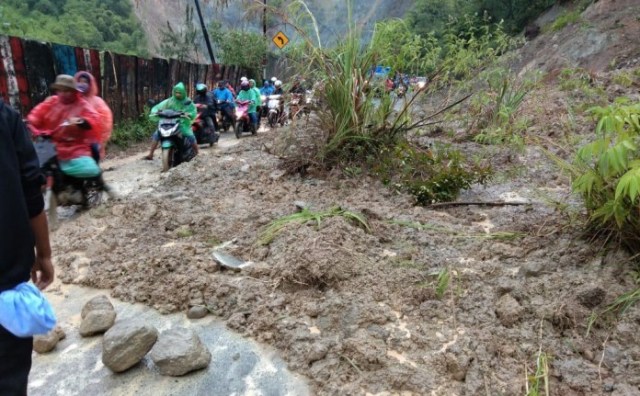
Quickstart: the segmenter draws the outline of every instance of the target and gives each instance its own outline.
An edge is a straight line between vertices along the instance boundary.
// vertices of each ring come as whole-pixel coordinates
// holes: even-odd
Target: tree
[[[198,29],[195,24],[193,18],[193,7],[187,5],[186,9],[185,22],[180,30],[174,29],[167,20],[167,28],[160,31],[162,39],[160,43],[159,51],[164,57],[176,59],[182,61],[197,61],[198,35]]]

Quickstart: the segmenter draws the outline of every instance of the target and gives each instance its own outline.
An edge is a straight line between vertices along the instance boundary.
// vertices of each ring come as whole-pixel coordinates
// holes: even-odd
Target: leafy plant
[[[146,106],[139,118],[123,120],[115,125],[109,143],[121,147],[127,147],[134,143],[149,139],[156,127],[156,122],[150,121],[148,117],[149,110]]]
[[[185,19],[181,25],[180,29],[171,26],[168,20],[166,23],[167,27],[159,31],[161,38],[158,50],[163,56],[170,59],[176,59],[182,61],[195,61],[197,56],[199,29],[196,25],[193,18],[193,7],[187,4],[186,8]]]
[[[209,32],[212,42],[218,49],[219,56],[224,64],[229,65],[234,65],[252,71],[254,75],[257,75],[259,70],[261,70],[264,59],[266,59],[268,48],[263,36],[257,33],[245,30],[231,29],[227,30],[222,28],[221,22],[213,21],[209,28]]]
[[[398,191],[407,192],[414,196],[418,205],[429,205],[436,202],[451,201],[455,200],[461,190],[469,187],[475,183],[483,183],[487,181],[491,173],[490,167],[465,162],[460,152],[456,151],[445,145],[436,145],[428,149],[422,149],[414,146],[405,141],[391,148],[382,148],[378,159],[373,167],[373,172],[380,177],[383,182]]]
[[[450,272],[448,268],[444,268],[439,271],[436,281],[436,285],[435,289],[437,298],[441,300],[448,289],[450,281],[451,276]]]
[[[640,104],[631,105],[627,99],[619,99],[612,105],[605,107],[595,107],[589,110],[597,119],[596,140],[583,146],[578,151],[573,166],[569,168],[574,177],[573,190],[582,195],[589,216],[589,227],[596,233],[616,238],[634,253],[640,250],[640,216],[638,212],[638,198],[640,194],[640,166],[638,142],[640,135]]]
[[[258,243],[262,245],[267,245],[271,243],[279,232],[285,228],[288,224],[293,223],[303,224],[310,221],[315,221],[318,228],[324,219],[331,217],[340,216],[352,221],[366,231],[372,232],[364,216],[358,213],[345,210],[339,207],[335,207],[325,211],[319,212],[315,212],[305,208],[301,211],[278,219],[270,223],[267,227],[260,235]]]

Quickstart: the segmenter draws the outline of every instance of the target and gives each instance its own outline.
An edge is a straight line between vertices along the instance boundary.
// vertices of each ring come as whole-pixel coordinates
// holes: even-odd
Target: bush
[[[414,196],[417,204],[425,206],[437,202],[445,202],[454,201],[458,196],[461,190],[468,188],[475,183],[486,183],[491,173],[490,167],[466,162],[460,152],[445,145],[437,145],[428,149],[420,149],[404,141],[390,149],[384,148],[380,154],[380,160],[373,168],[374,173],[380,177],[385,184],[400,192],[406,192]]]
[[[144,111],[138,118],[134,119],[125,120],[115,125],[114,126],[113,132],[109,143],[121,147],[127,147],[134,143],[148,140],[156,129],[156,123],[148,119],[149,110],[146,106]]]
[[[618,99],[615,103],[606,107],[595,107],[589,110],[597,118],[596,140],[579,149],[571,170],[575,179],[573,183],[573,191],[582,195],[589,217],[588,228],[594,233],[618,240],[633,253],[640,253],[640,214],[638,210],[640,191],[640,149],[638,142],[640,135],[640,104],[630,105],[628,99]]]

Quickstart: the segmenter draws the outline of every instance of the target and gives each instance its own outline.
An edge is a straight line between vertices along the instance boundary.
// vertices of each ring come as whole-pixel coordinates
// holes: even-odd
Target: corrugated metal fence
[[[14,37],[0,36],[0,98],[9,103],[24,116],[36,105],[50,95],[49,87],[59,73],[74,75],[77,71],[86,70],[92,73],[99,83],[101,95],[111,108],[116,122],[120,120],[138,116],[149,99],[162,100],[170,95],[172,86],[181,81],[186,85],[192,97],[196,82],[202,82],[213,88],[217,74],[221,74],[224,79],[237,81],[243,71],[235,67],[226,67],[222,65],[204,65],[156,58],[148,59],[56,44],[46,43]]]

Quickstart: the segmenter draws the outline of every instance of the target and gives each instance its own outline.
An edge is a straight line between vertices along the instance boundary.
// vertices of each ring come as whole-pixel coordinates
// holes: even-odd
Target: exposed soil
[[[592,311],[603,307],[634,286],[624,254],[613,250],[601,251],[602,241],[585,240],[580,232],[580,224],[558,209],[565,203],[579,213],[580,202],[570,195],[569,183],[538,146],[530,146],[523,152],[465,141],[456,143],[466,154],[478,154],[491,161],[497,175],[491,183],[464,192],[461,200],[513,200],[530,203],[522,206],[463,206],[435,210],[414,206],[412,197],[396,193],[368,177],[348,178],[341,175],[287,176],[279,167],[281,160],[263,150],[286,133],[278,129],[203,153],[193,161],[161,175],[159,163],[140,162],[139,155],[104,164],[115,169],[104,176],[122,192],[123,198],[64,222],[54,236],[56,266],[63,281],[112,290],[112,295],[125,301],[141,302],[167,313],[186,310],[191,300],[203,297],[210,310],[234,330],[277,348],[293,370],[309,377],[316,394],[525,395],[525,377],[536,372],[536,356],[540,350],[550,355],[549,378],[552,395],[640,395],[640,307],[630,308],[618,322],[598,322],[586,337],[587,322]],[[568,132],[569,108],[578,94],[560,91],[555,80],[531,93],[524,105],[535,125],[529,133],[562,157],[570,156],[564,148],[593,134],[593,122],[581,114],[573,114]],[[268,223],[296,211],[295,201],[302,201],[319,211],[338,206],[365,215],[371,232],[340,216],[303,224],[290,223],[265,247],[257,242]],[[211,258],[212,249],[226,242],[223,251],[253,263],[238,273],[221,269]],[[624,88],[613,84],[609,71],[596,77],[611,99],[624,94],[637,100],[637,84]],[[436,289],[438,274],[447,269],[451,279],[440,297]],[[425,136],[425,141],[453,136]]]

